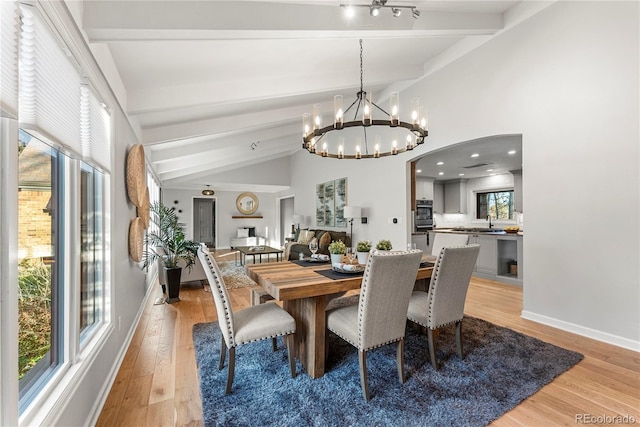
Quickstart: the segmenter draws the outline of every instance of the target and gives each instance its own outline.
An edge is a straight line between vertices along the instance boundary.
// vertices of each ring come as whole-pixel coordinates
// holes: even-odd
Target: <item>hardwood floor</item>
[[[468,294],[465,313],[584,354],[584,360],[494,422],[493,426],[543,426],[576,425],[579,413],[595,417],[619,415],[636,418],[631,424],[640,423],[640,354],[522,319],[520,313],[522,306],[522,288],[473,278]],[[211,295],[200,287],[183,287],[180,294],[181,302],[174,304],[153,305],[155,297],[149,300],[113,386],[98,421],[97,426],[202,426],[200,393],[192,339],[192,327],[195,323],[216,321],[215,309]],[[249,287],[230,290],[233,307],[239,309],[249,305]],[[158,286],[157,297],[161,294]]]

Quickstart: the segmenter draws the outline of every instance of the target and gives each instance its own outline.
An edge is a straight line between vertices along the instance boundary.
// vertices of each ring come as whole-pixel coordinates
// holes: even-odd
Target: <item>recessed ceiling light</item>
[[[487,172],[493,172],[493,169],[487,169]]]
[[[516,153],[516,150],[512,150],[507,153],[510,155],[512,155]]]
[[[439,166],[444,164],[444,162],[440,161],[435,164]]]
[[[463,176],[466,174],[463,173],[459,173],[459,176]]]
[[[417,173],[421,173],[423,171],[421,169],[417,169],[416,171]]]
[[[444,172],[439,172],[439,174],[440,176],[444,175]]]
[[[479,157],[479,154],[477,153],[472,154],[470,157],[475,158],[475,157]]]

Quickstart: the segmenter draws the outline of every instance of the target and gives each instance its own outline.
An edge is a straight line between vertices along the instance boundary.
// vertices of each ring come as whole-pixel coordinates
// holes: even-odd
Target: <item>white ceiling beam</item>
[[[154,2],[146,1],[85,1],[83,27],[92,42],[154,41],[161,40],[210,40],[288,38],[341,38],[346,36],[367,37],[408,37],[412,34],[419,37],[441,35],[481,35],[499,31],[503,26],[502,13],[475,13],[424,11],[419,19],[413,19],[408,12],[397,19],[387,14],[372,18],[367,14],[357,14],[354,20],[346,20],[344,10],[336,5],[298,4],[209,1]]]
[[[286,156],[300,149],[300,145],[296,142],[286,141],[287,142],[274,148],[261,148],[255,152],[249,153],[245,155],[232,154],[228,153],[222,157],[218,155],[207,157],[206,153],[203,153],[197,163],[193,162],[188,162],[185,167],[183,160],[178,160],[181,166],[170,171],[160,172],[158,167],[160,179],[164,182],[188,177],[198,173],[205,173],[210,174],[214,171],[218,173],[253,164],[259,163],[271,158]]]
[[[299,143],[302,144],[301,129],[301,122],[295,125],[281,126],[280,127],[257,130],[249,129],[245,132],[238,135],[231,135],[223,137],[219,136],[201,138],[194,140],[185,139],[156,146],[151,146],[150,155],[151,162],[160,165],[167,162],[171,163],[174,159],[192,155],[202,155],[202,153],[211,152],[229,147],[241,147],[249,151],[252,142],[261,141],[261,148],[274,145],[279,141],[284,139],[291,140],[292,135],[299,135]],[[234,150],[239,150],[239,148],[234,148]]]

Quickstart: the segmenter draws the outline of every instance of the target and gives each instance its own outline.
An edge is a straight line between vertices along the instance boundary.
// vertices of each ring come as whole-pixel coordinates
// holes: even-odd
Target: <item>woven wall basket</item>
[[[150,202],[149,191],[148,187],[146,187],[143,198],[141,206],[137,207],[137,215],[141,220],[142,225],[144,229],[148,229],[149,225],[150,217]]]
[[[145,191],[147,187],[146,180],[146,176],[145,157],[143,145],[139,144],[135,144],[130,149],[127,156],[126,181],[127,189],[127,193],[131,202],[138,207],[142,206]]]
[[[131,221],[129,231],[129,254],[131,259],[135,262],[141,262],[143,254],[143,246],[144,230],[141,218],[137,217]]]

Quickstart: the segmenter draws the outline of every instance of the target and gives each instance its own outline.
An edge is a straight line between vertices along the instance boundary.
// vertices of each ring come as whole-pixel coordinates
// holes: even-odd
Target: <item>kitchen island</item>
[[[500,229],[471,227],[456,227],[454,228],[442,228],[434,229],[432,233],[442,233],[465,234],[469,235],[469,244],[480,244],[480,251],[473,274],[478,277],[505,283],[522,286],[523,282],[523,230],[515,233]]]

